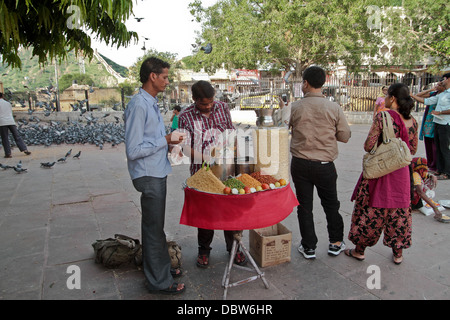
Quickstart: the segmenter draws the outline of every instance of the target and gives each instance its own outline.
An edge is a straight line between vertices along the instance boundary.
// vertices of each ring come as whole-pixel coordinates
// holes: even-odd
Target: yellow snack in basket
[[[243,174],[240,176],[235,178],[237,179],[243,183],[246,186],[250,188],[255,188],[262,185],[259,181],[251,177],[251,176],[247,174]]]
[[[197,189],[197,190],[205,192],[219,194],[223,194],[223,191],[226,187],[212,172],[208,167],[203,167],[194,174],[194,175],[187,179],[187,183],[188,187]]]

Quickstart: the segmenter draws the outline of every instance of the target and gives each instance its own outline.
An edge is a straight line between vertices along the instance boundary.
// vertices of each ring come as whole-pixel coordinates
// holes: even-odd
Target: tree
[[[340,60],[351,69],[358,68],[364,55],[377,51],[380,40],[367,25],[368,16],[366,13],[368,5],[376,3],[363,0],[317,0],[313,1],[291,0],[220,0],[213,6],[206,8],[202,7],[201,1],[197,0],[190,4],[191,13],[202,25],[202,31],[197,40],[197,47],[203,46],[207,43],[211,43],[214,51],[209,55],[199,49],[194,58],[209,72],[224,65],[228,68],[255,68],[262,67],[295,71],[298,77],[306,67],[314,64],[326,66]],[[384,1],[376,1],[378,5]]]
[[[74,82],[78,84],[79,85],[85,85],[94,86],[95,84],[91,77],[89,75],[85,74],[79,74],[69,73],[71,74],[66,74],[62,76],[59,80],[59,88],[61,92],[65,90],[71,86]]]
[[[450,8],[447,0],[404,0],[401,7],[391,7],[385,9],[385,14],[382,20],[382,33],[389,43],[395,46],[395,55],[389,63],[393,65],[400,65],[406,67],[411,67],[430,57],[434,57],[434,71],[437,71],[450,64]]]
[[[171,66],[169,73],[169,81],[172,83],[175,77],[176,71],[180,65],[177,61],[177,54],[172,53],[168,52],[159,52],[154,49],[150,49],[146,51],[142,57],[138,58],[136,62],[130,67],[130,75],[135,79],[137,83],[140,83],[140,75],[139,77],[141,65],[143,61],[150,57],[156,57],[164,61],[168,62]]]
[[[18,55],[19,47],[33,48],[32,56],[38,56],[40,65],[58,58],[60,62],[67,57],[67,53],[73,50],[78,54],[80,53],[92,60],[93,52],[91,45],[91,39],[88,32],[93,34],[97,38],[117,47],[126,46],[133,40],[138,41],[138,35],[134,32],[128,31],[125,25],[122,21],[126,21],[132,12],[133,5],[131,0],[38,0],[1,0],[0,5],[0,53],[3,59],[3,63],[14,68],[21,68],[21,61]]]
[[[166,89],[166,93],[170,93],[171,91],[175,90],[175,81],[177,77],[178,72],[177,71],[182,68],[182,63],[177,60],[177,54],[168,52],[159,52],[154,49],[150,49],[145,52],[143,56],[137,59],[137,60],[130,68],[130,74],[136,85],[136,87],[140,87],[142,85],[140,82],[140,69],[143,61],[150,57],[156,57],[164,61],[168,62],[171,66],[169,70],[169,80],[170,84]],[[165,93],[160,93],[159,96],[162,100]],[[165,103],[164,99],[162,103]]]

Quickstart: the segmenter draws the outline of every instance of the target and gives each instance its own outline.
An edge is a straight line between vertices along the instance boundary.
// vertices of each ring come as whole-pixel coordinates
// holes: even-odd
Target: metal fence
[[[374,74],[364,77],[350,77],[346,78],[328,77],[323,89],[323,94],[330,100],[338,103],[345,111],[366,112],[373,112],[377,98],[383,96],[382,88],[398,82],[405,83],[410,89],[410,93],[416,93],[434,87],[441,77],[439,77],[427,74],[421,77],[410,74],[399,76],[392,75],[383,78]],[[294,101],[303,98],[301,79],[292,79],[287,83],[282,79],[266,79],[258,82],[244,83],[228,82],[220,85],[221,93],[221,100],[229,103],[232,108],[243,110],[254,110],[260,108],[277,108],[279,103],[279,99],[286,96],[289,101]],[[424,111],[425,107],[422,103],[416,103],[415,112]],[[230,88],[234,90],[226,90]]]
[[[42,89],[37,91],[5,92],[5,98],[13,103],[16,111],[20,110],[31,113],[40,109],[47,113],[51,112],[66,111],[120,111],[125,109],[131,97],[120,88],[104,88],[100,89],[84,88],[56,94],[55,90]],[[383,78],[375,74],[364,76],[353,76],[344,78],[334,77],[328,77],[323,89],[323,94],[329,99],[338,103],[346,111],[373,112],[376,99],[382,95],[382,87],[393,83],[402,82],[409,86],[411,93],[416,93],[436,85],[440,78],[429,74],[418,77],[409,73],[401,76],[397,76],[393,74]],[[290,79],[286,82],[282,77],[273,79],[267,79],[243,81],[217,81],[213,82],[217,92],[216,99],[228,103],[231,109],[238,110],[253,110],[273,108],[278,108],[281,99],[294,101],[302,98],[302,79]],[[192,103],[191,87],[194,82],[188,83],[174,83],[171,91],[165,92],[161,100],[161,109],[168,111],[175,105],[185,106]],[[417,103],[415,111],[419,112],[425,109],[423,104]],[[185,94],[178,94],[181,90]]]

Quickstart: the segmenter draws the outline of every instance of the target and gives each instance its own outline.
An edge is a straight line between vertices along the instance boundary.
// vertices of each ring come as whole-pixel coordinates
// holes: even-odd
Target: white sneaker
[[[298,248],[298,251],[307,259],[314,259],[316,258],[315,251],[316,250],[312,249],[304,248],[301,244]]]
[[[343,240],[339,246],[334,244],[329,244],[328,254],[334,256],[338,256],[345,248],[346,247],[344,242]]]

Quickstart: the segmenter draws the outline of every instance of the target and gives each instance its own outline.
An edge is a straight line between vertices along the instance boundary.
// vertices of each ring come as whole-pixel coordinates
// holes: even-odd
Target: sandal
[[[238,251],[235,256],[234,260],[234,264],[241,266],[245,266],[247,263],[247,258],[244,253],[243,253],[240,251]]]
[[[185,291],[186,288],[183,283],[181,289],[178,288],[178,283],[176,283],[174,282],[169,288],[157,291],[152,291],[152,293],[157,293],[167,295],[174,295],[179,294]]]
[[[394,264],[399,265],[403,262],[403,256],[397,257],[393,256],[393,260]]]
[[[364,258],[358,257],[354,255],[353,254],[354,249],[348,249],[344,251],[345,255],[346,255],[355,259],[359,261],[363,261],[366,259]]]
[[[199,254],[197,260],[197,267],[204,268],[208,268],[209,266],[209,255],[205,254]]]
[[[170,272],[173,278],[177,278],[182,276],[183,274],[182,270],[178,268],[172,268],[171,267]]]
[[[444,174],[439,175],[436,177],[438,181],[439,180],[448,180],[450,179],[448,175],[443,173]]]

